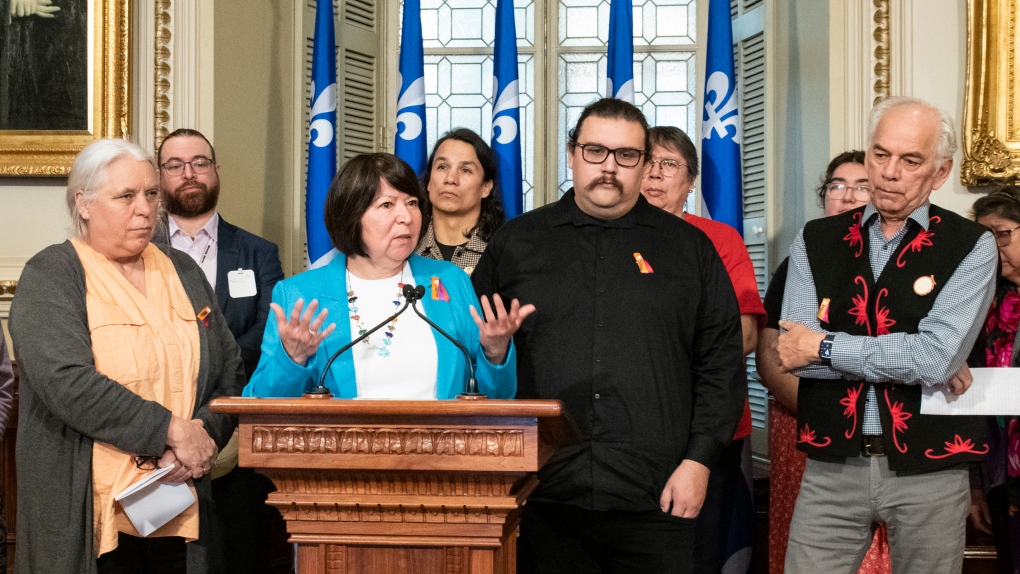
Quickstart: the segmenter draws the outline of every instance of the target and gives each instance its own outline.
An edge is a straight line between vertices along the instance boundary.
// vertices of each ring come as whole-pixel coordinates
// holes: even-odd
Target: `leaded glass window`
[[[604,95],[610,0],[527,0],[514,0],[518,43],[525,209],[554,200],[572,185],[566,162],[566,134],[585,105]],[[496,0],[421,0],[421,13],[425,53],[426,100],[429,150],[444,132],[460,126],[475,130],[486,140],[491,139],[492,67]],[[695,63],[697,20],[696,0],[633,0],[634,20],[635,104],[642,109],[651,125],[675,125],[696,138]]]

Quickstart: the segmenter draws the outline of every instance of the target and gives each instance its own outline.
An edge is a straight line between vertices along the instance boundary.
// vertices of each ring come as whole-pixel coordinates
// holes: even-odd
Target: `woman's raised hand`
[[[499,295],[493,294],[491,307],[487,296],[481,295],[480,300],[485,317],[484,322],[473,305],[468,308],[479,329],[481,344],[486,357],[491,364],[498,365],[505,361],[509,347],[510,339],[519,328],[524,319],[536,310],[535,306],[531,304],[521,306],[517,298],[512,300],[509,311],[506,310]]]
[[[283,346],[288,355],[296,364],[305,365],[309,357],[315,354],[320,343],[334,331],[336,323],[331,323],[326,329],[320,330],[328,315],[328,310],[324,309],[316,315],[318,307],[318,300],[313,300],[305,309],[303,299],[299,298],[292,309],[288,318],[280,305],[274,302],[270,304],[272,310],[276,317],[278,329]]]

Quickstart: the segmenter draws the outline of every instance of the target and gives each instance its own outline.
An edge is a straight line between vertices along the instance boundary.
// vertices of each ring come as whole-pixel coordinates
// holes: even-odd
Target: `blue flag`
[[[306,187],[305,225],[306,225],[309,266],[313,268],[325,265],[335,253],[331,240],[325,227],[324,208],[328,190],[337,170],[337,155],[336,132],[337,119],[335,41],[333,4],[331,0],[317,0],[312,66],[308,159]]]
[[[493,74],[493,87],[492,134],[491,145],[498,162],[499,186],[507,219],[515,217],[523,212],[523,178],[520,125],[518,63],[513,0],[497,0]]]
[[[609,26],[607,77],[607,97],[634,103],[633,50],[633,13],[631,0],[611,0]]]
[[[420,14],[420,0],[405,0],[403,11],[403,25],[401,39],[401,50],[399,60],[399,87],[397,106],[397,133],[395,143],[395,155],[408,163],[420,178],[424,173],[428,156],[427,145],[424,70],[424,58],[423,41]]]
[[[702,132],[702,193],[710,218],[733,226],[742,236],[743,228],[741,164],[740,144],[741,133],[734,72],[732,29],[729,0],[710,0]]]

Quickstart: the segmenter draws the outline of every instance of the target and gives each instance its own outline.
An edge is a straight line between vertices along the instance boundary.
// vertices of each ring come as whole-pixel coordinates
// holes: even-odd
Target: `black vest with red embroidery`
[[[863,336],[879,336],[894,333],[917,333],[919,321],[928,315],[940,291],[986,229],[949,211],[930,205],[928,230],[908,219],[909,229],[875,281],[870,262],[868,231],[860,226],[864,208],[808,223],[804,229],[804,239],[818,300],[828,311],[820,310],[821,327],[831,332]],[[889,464],[892,470],[928,471],[978,459],[989,450],[984,437],[986,424],[982,417],[928,416],[920,414],[921,384],[909,385],[892,383],[874,384]],[[859,457],[867,387],[864,381],[825,380],[802,378],[798,394],[798,448],[810,455]]]

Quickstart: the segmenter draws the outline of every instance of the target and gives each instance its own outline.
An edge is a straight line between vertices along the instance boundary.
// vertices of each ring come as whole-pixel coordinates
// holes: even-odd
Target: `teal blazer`
[[[317,352],[303,367],[293,362],[282,346],[275,316],[271,316],[267,323],[261,347],[261,358],[255,371],[242,393],[247,397],[297,397],[315,386],[330,356],[352,340],[348,310],[346,276],[346,257],[339,253],[328,265],[301,273],[278,283],[272,291],[272,300],[281,306],[288,315],[298,298],[303,298],[306,304],[317,298],[321,308],[330,309],[329,320],[336,323],[335,331],[321,343]],[[427,316],[464,345],[474,357],[479,391],[493,398],[513,398],[516,393],[516,355],[512,340],[503,365],[493,365],[485,357],[479,340],[479,331],[468,310],[469,305],[479,306],[469,276],[454,264],[425,258],[412,254],[409,261],[415,284],[426,286],[426,293],[421,303]],[[463,392],[470,373],[463,353],[444,337],[433,329],[438,354],[437,381],[437,399],[451,399]],[[337,398],[355,398],[357,393],[353,355],[346,351],[333,363],[324,383]],[[449,301],[435,300],[431,294],[432,277],[439,277],[449,296]]]

